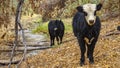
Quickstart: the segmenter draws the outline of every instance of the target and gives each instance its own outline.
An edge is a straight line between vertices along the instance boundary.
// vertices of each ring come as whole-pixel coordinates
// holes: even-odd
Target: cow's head
[[[96,4],[98,5],[94,4],[84,4],[86,5],[79,6],[76,8],[78,11],[84,13],[86,20],[88,24],[89,26],[90,24],[90,26],[94,24],[96,20],[96,11],[99,11],[101,9],[102,5],[103,4]]]

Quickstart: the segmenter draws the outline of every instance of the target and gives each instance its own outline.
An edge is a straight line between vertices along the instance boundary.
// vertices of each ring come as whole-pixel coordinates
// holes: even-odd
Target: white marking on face
[[[87,13],[87,17],[86,15],[85,17],[89,25],[93,25],[95,23],[96,17],[94,14],[96,10],[96,6],[98,5],[95,4],[87,4],[83,5],[83,11]]]

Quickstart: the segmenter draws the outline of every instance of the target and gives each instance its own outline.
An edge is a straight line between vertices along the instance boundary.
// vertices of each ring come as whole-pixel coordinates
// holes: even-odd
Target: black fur
[[[102,5],[103,4],[99,3],[96,8],[97,10],[97,11],[101,10]]]
[[[75,8],[80,12],[83,12],[83,7],[81,6],[79,6]]]
[[[84,55],[86,51],[86,46],[84,45],[87,45],[87,56],[89,59],[90,63],[94,63],[93,53],[95,45],[97,41],[100,31],[101,25],[100,20],[98,16],[96,17],[96,21],[94,25],[90,26],[88,25],[86,20],[85,17],[84,13],[80,12],[77,12],[73,19],[72,25],[74,34],[77,38],[78,40],[81,52],[81,55],[80,64],[83,65],[85,60],[85,55]],[[94,36],[94,38],[90,45],[86,43],[84,39],[86,36],[89,40],[93,38]]]
[[[120,26],[119,27],[118,25],[117,30],[120,31]]]
[[[54,39],[56,38],[58,44],[61,44],[62,43],[62,39],[64,34],[64,30],[65,28],[63,22],[60,20],[51,20],[48,25],[49,35],[50,35],[51,45],[50,43],[51,46],[54,45]],[[60,41],[60,42],[59,43],[59,41]]]

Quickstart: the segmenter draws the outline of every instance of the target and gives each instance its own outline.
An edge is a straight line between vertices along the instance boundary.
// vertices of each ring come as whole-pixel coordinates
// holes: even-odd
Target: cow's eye
[[[86,17],[87,15],[87,13],[85,12],[83,12]]]

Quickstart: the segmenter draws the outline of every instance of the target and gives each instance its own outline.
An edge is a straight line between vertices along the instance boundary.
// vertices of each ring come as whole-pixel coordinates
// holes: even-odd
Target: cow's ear
[[[102,5],[103,4],[99,3],[96,8],[98,11],[101,10],[102,6]]]
[[[81,6],[79,6],[75,8],[80,12],[83,12],[83,7]]]

